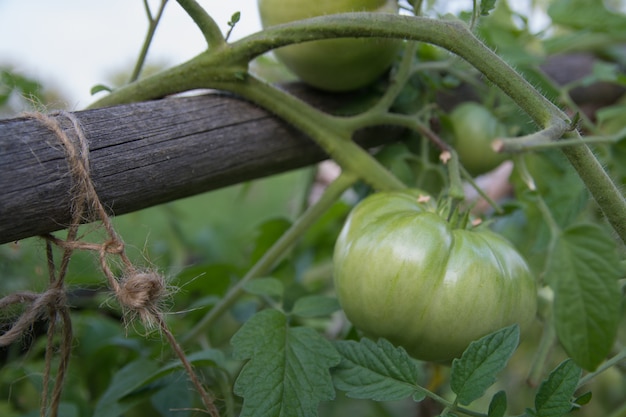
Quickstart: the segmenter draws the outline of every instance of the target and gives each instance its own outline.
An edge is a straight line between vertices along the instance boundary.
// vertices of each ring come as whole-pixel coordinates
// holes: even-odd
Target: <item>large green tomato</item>
[[[371,337],[383,337],[404,348],[415,358],[428,361],[447,362],[461,354],[470,342],[501,328],[517,322],[523,330],[535,317],[537,298],[535,281],[525,261],[507,240],[483,227],[471,229],[455,229],[434,209],[433,204],[422,202],[416,190],[379,193],[370,196],[358,204],[350,214],[337,240],[334,255],[334,280],[339,301],[347,317],[355,327]]]
[[[354,90],[372,83],[388,69],[395,58],[400,42],[394,40],[367,38],[360,39],[352,38],[343,38],[302,43],[281,48],[274,51],[279,60],[303,81],[317,88],[333,92]],[[257,0],[263,28],[322,15],[361,11],[388,13],[398,13],[397,0]]]
[[[473,175],[479,175],[493,169],[507,159],[506,155],[495,152],[491,146],[492,141],[499,137],[507,137],[507,129],[486,107],[474,102],[467,102],[459,105],[452,110],[450,116],[454,137],[453,145],[458,154],[462,165]]]

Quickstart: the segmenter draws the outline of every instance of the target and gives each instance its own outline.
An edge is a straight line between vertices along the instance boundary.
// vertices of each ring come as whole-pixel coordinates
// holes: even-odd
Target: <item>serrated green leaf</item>
[[[337,299],[337,298],[320,295],[312,295],[300,298],[296,301],[292,310],[292,314],[304,317],[317,317],[330,315],[341,308]]]
[[[621,296],[618,284],[620,274],[620,265],[614,241],[608,233],[599,226],[590,224],[579,224],[566,229],[559,237],[551,254],[546,274],[548,282],[555,292],[554,310],[555,326],[559,340],[570,357],[580,366],[588,370],[593,370],[601,363],[609,352],[614,342],[619,322]]]
[[[261,296],[280,297],[284,294],[284,287],[281,281],[275,278],[267,277],[269,278],[257,278],[248,282],[244,284],[243,289],[248,293]]]
[[[493,396],[489,406],[487,417],[504,417],[507,407],[507,399],[505,391],[499,391]]]
[[[416,400],[424,397],[417,394],[422,390],[416,383],[418,376],[418,368],[415,363],[402,348],[397,348],[385,339],[381,339],[376,343],[369,339],[364,338],[359,342],[347,340],[334,343],[342,358],[341,363],[333,371],[333,379],[337,388],[345,391],[348,397],[381,401],[390,401],[402,399],[413,395]]]
[[[538,417],[559,417],[569,413],[572,408],[572,398],[582,371],[572,360],[568,359],[559,365],[540,386],[535,399],[535,415]]]
[[[333,399],[335,395],[330,375],[329,368],[339,363],[341,358],[331,344],[312,329],[303,327],[290,328],[287,324],[287,316],[276,310],[263,310],[247,321],[231,340],[234,350],[233,355],[240,360],[250,359],[244,366],[235,383],[234,392],[244,398],[243,406],[240,416],[289,417],[316,416],[319,402]]]
[[[470,344],[461,357],[453,361],[451,379],[451,389],[457,396],[457,401],[462,404],[467,405],[483,395],[486,389],[496,381],[496,374],[504,368],[517,347],[519,340],[519,325],[512,325],[488,335]]]

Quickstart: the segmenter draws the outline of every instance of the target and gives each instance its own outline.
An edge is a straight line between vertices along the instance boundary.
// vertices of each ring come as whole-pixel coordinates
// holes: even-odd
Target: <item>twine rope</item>
[[[147,327],[155,326],[159,328],[178,357],[199,394],[208,413],[213,417],[220,417],[213,398],[204,388],[180,346],[166,324],[158,304],[167,294],[165,279],[155,270],[138,270],[126,255],[123,241],[118,235],[107,212],[99,199],[91,178],[89,152],[89,144],[79,120],[69,112],[62,111],[56,114],[27,113],[26,117],[35,119],[52,132],[63,146],[72,181],[71,220],[66,239],[60,239],[50,234],[42,236],[46,241],[46,252],[50,283],[43,293],[24,291],[11,294],[0,299],[0,310],[13,305],[25,305],[24,311],[9,330],[0,336],[0,346],[5,346],[15,342],[31,329],[35,321],[43,317],[48,317],[47,345],[43,379],[43,389],[40,412],[43,416],[57,417],[65,375],[66,375],[72,348],[72,326],[66,297],[65,278],[72,253],[76,250],[95,251],[98,255],[100,268],[107,279],[109,286],[126,313],[138,316]],[[83,242],[78,237],[78,229],[83,220],[100,221],[108,236],[102,244]],[[48,393],[50,382],[57,320],[62,323],[62,338],[60,346],[60,358],[51,398]],[[109,256],[117,256],[122,262],[123,273],[118,280],[109,265]],[[53,255],[52,245],[62,248],[61,262],[57,271]],[[63,129],[61,119],[69,121],[70,129]]]

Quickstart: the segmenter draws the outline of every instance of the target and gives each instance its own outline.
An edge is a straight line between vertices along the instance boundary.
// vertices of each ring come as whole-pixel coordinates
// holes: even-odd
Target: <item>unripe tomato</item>
[[[525,261],[507,240],[483,227],[471,229],[454,229],[436,210],[432,204],[419,202],[417,191],[381,192],[370,196],[357,205],[350,214],[337,240],[334,255],[334,280],[339,301],[347,317],[355,327],[371,337],[383,337],[404,348],[415,358],[430,361],[447,362],[461,354],[470,342],[501,328],[517,322],[523,329],[534,319],[537,301],[535,281]]]
[[[342,38],[309,42],[284,47],[273,51],[279,60],[303,81],[317,88],[329,91],[348,91],[363,87],[373,82],[389,68],[396,55],[400,42],[395,40],[368,38]],[[263,28],[322,15],[361,11],[388,13],[398,13],[397,0],[257,0]]]
[[[470,174],[477,175],[490,171],[507,159],[506,155],[495,152],[490,145],[496,138],[507,136],[507,129],[486,107],[474,102],[466,102],[455,107],[449,115],[453,131],[454,138],[453,145],[459,156],[460,161]]]

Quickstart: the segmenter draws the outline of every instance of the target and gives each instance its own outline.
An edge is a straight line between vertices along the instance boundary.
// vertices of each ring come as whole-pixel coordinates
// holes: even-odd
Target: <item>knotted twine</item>
[[[208,413],[214,417],[218,417],[219,413],[213,402],[213,398],[203,387],[180,346],[166,324],[159,306],[160,301],[167,295],[166,282],[162,275],[153,270],[140,270],[135,267],[125,253],[123,240],[118,235],[107,212],[99,199],[91,179],[89,156],[89,144],[78,119],[71,113],[62,111],[55,115],[47,115],[39,113],[27,113],[26,117],[37,120],[54,134],[64,149],[72,181],[71,220],[65,241],[49,234],[42,236],[46,242],[46,254],[49,273],[49,286],[42,294],[25,291],[15,293],[0,299],[0,310],[12,305],[24,304],[25,308],[21,315],[9,330],[0,336],[0,346],[5,346],[15,342],[30,330],[37,319],[48,317],[47,344],[43,380],[43,388],[40,411],[41,416],[45,417],[49,408],[51,417],[57,417],[63,385],[69,362],[72,345],[72,326],[66,297],[65,278],[72,253],[76,250],[87,250],[98,252],[100,268],[107,279],[109,286],[125,312],[125,318],[138,316],[147,327],[158,327],[178,357],[200,395]],[[102,243],[82,242],[78,236],[79,226],[85,219],[89,221],[99,220],[106,232],[108,238]],[[51,398],[49,391],[57,320],[62,323],[62,335],[60,347],[60,358]],[[112,254],[122,261],[123,270],[120,278],[116,277],[109,266],[109,258]],[[53,244],[62,249],[62,258],[57,272],[53,255]],[[61,126],[61,117],[70,122],[71,128],[66,130]]]

